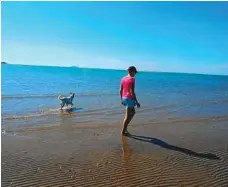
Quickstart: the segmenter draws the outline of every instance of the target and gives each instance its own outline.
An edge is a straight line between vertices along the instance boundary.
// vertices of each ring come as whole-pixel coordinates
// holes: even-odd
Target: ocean
[[[104,125],[121,124],[124,117],[125,108],[120,103],[119,91],[120,79],[126,75],[127,71],[117,70],[89,69],[85,68],[69,67],[28,66],[23,65],[1,65],[2,86],[1,84],[2,98],[1,97],[2,107],[2,131],[9,132],[25,131],[29,129],[38,128],[50,127],[70,124],[76,126],[86,126],[91,125],[95,126]],[[172,73],[140,72],[136,77],[136,93],[142,108],[136,109],[136,115],[131,124],[164,123],[170,123],[198,121],[205,123],[209,120],[228,120],[228,76],[203,75],[195,74]],[[60,106],[58,95],[68,96],[71,91],[75,93],[74,103],[75,109],[70,113],[59,110]]]

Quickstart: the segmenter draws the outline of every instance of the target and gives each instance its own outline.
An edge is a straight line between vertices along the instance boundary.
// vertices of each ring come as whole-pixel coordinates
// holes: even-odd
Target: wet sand
[[[75,127],[70,124],[66,124],[59,126],[46,127],[23,130],[17,130],[16,134],[10,132],[2,135],[2,186],[87,186],[164,186],[185,186],[218,187],[227,186],[228,182],[228,129],[227,118],[222,120],[216,119],[188,121],[176,121],[175,119],[160,123],[141,123],[136,120],[129,126],[129,131],[132,135],[128,137],[123,137],[120,135],[121,125],[117,124],[107,125],[101,125],[97,124]]]

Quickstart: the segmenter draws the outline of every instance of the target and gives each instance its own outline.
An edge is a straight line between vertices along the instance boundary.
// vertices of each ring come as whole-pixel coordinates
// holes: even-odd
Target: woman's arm
[[[131,88],[131,93],[132,97],[136,102],[138,109],[140,106],[140,105],[137,99],[135,91],[135,81],[134,81]]]
[[[120,91],[120,99],[122,105],[122,100],[123,90],[123,86],[121,81],[120,89],[119,93]]]

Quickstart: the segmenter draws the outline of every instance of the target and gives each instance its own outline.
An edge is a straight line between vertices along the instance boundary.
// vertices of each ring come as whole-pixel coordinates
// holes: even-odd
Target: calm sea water
[[[22,129],[34,127],[68,124],[76,125],[81,124],[85,125],[90,123],[97,124],[109,124],[121,122],[124,114],[124,107],[120,106],[119,91],[120,78],[125,75],[126,71],[108,70],[90,69],[63,67],[28,66],[16,65],[2,65],[2,129],[9,130]],[[158,122],[177,119],[187,120],[202,119],[227,119],[228,113],[228,76],[220,76],[189,74],[157,73],[141,72],[136,77],[136,90],[137,96],[141,104],[141,108],[137,110],[137,114],[134,120],[135,123]],[[66,112],[60,112],[59,108],[60,106],[57,98],[59,94],[67,96],[71,91],[76,94],[74,101],[76,109],[70,114]]]

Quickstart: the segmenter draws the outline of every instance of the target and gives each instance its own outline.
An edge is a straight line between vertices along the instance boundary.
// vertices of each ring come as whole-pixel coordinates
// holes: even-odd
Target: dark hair
[[[138,72],[135,66],[130,66],[128,69],[129,74],[131,72],[139,73]]]

